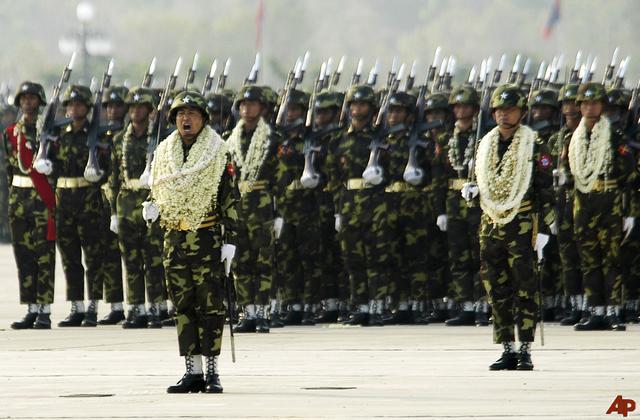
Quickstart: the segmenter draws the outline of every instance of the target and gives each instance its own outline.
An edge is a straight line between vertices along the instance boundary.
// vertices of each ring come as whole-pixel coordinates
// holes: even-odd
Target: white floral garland
[[[21,172],[25,174],[29,174],[31,170],[31,167],[25,169],[21,156],[22,142],[22,138],[26,133],[25,121],[25,117],[23,114],[20,119],[16,123],[13,130],[13,134],[17,141],[17,151],[16,151],[18,163],[19,168]],[[43,123],[44,118],[40,115],[38,115],[36,123],[36,139],[38,139],[40,134]],[[34,159],[35,159],[37,153],[33,153]]]
[[[460,129],[458,121],[456,121],[452,137],[448,140],[448,159],[453,169],[459,172],[463,170],[472,161],[475,144],[475,136],[473,135],[469,136],[468,143],[464,151],[463,161],[460,163],[459,149],[458,151]]]
[[[522,200],[530,185],[533,167],[533,152],[537,134],[529,127],[520,125],[501,160],[499,158],[498,149],[500,138],[499,128],[496,127],[484,136],[480,142],[477,154],[476,174],[482,210],[490,217],[494,224],[504,225],[512,221],[518,212]]]
[[[188,229],[195,232],[209,212],[216,207],[219,186],[227,161],[227,146],[224,141],[212,128],[207,125],[203,129],[190,150],[185,163],[182,140],[177,129],[158,145],[152,165],[151,184],[151,191],[153,199],[159,210],[161,225],[168,229],[177,229],[182,221],[186,222]]]
[[[242,156],[242,149],[241,140],[244,127],[244,121],[240,120],[233,130],[226,142],[229,150],[237,168],[240,168],[240,181],[247,181],[251,184],[256,181],[263,163],[269,151],[269,138],[271,131],[269,125],[264,122],[263,118],[260,118],[257,126],[252,136],[246,156]]]
[[[604,176],[605,182],[608,177],[612,164],[611,135],[610,121],[604,116],[597,121],[593,127],[590,140],[587,139],[585,120],[583,117],[571,138],[568,154],[571,172],[574,178],[575,185],[578,190],[583,193],[590,193],[598,180],[599,176]]]

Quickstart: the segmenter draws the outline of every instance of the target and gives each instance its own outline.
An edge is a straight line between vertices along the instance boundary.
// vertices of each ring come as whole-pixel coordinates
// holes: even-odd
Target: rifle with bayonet
[[[248,76],[245,79],[243,85],[254,85],[257,83],[258,77],[260,71],[261,63],[261,58],[260,53],[256,53],[254,63],[250,71]]]
[[[364,59],[360,58],[357,65],[356,69],[353,74],[349,85],[346,92],[345,97],[343,101],[340,113],[339,123],[339,127],[343,128],[346,124],[348,119],[348,115],[347,94],[351,91],[352,87],[359,84],[361,76],[363,64],[363,60]]]
[[[203,96],[206,96],[211,90],[213,83],[215,79],[215,74],[217,70],[217,59],[214,59],[211,65],[210,70],[205,78],[204,84],[201,92]]]
[[[229,69],[230,71],[231,58],[227,58],[223,71],[219,76],[218,79],[216,86],[215,93],[221,93],[221,91],[225,88],[227,79],[228,79]]]
[[[44,117],[42,121],[42,126],[37,129],[39,146],[38,152],[34,158],[33,167],[39,172],[48,175],[52,168],[51,163],[48,159],[49,144],[57,138],[56,134],[57,128],[61,125],[55,120],[58,109],[60,103],[59,96],[63,86],[67,83],[71,74],[75,61],[76,54],[74,52],[71,57],[68,64],[66,65],[58,82],[54,87],[52,95],[43,113]]]
[[[143,78],[142,85],[142,87],[147,88],[148,88],[152,85],[153,81],[153,77],[155,72],[156,66],[156,57],[153,57],[148,69],[145,74]]]
[[[174,68],[173,72],[169,78],[166,85],[157,108],[157,114],[154,123],[154,129],[149,131],[147,152],[146,157],[146,164],[143,172],[140,177],[140,185],[149,189],[149,178],[151,171],[151,166],[156,148],[162,139],[166,119],[169,109],[169,97],[176,84],[182,62],[182,57],[179,57]]]
[[[199,60],[199,55],[197,51],[194,55],[191,66],[190,66],[189,70],[185,79],[184,88],[185,91],[188,90],[190,85],[194,82],[198,64]]]
[[[97,154],[97,150],[100,133],[100,127],[102,108],[101,103],[104,90],[109,88],[113,70],[114,62],[111,58],[104,74],[99,88],[95,94],[94,103],[92,109],[92,115],[90,124],[88,128],[87,143],[89,150],[89,157],[84,172],[84,178],[90,182],[94,183],[99,181],[104,176],[104,171],[100,167]]]
[[[317,134],[316,136],[315,109],[315,105],[317,95],[322,86],[324,86],[325,80],[329,76],[325,73],[327,64],[322,62],[321,68],[312,93],[307,111],[305,126],[305,142],[303,151],[305,162],[303,172],[301,176],[300,181],[304,188],[313,189],[321,182],[321,178],[315,166],[315,159],[316,153],[322,149],[316,145]]]
[[[330,91],[333,87],[337,85],[339,81],[345,65],[346,57],[342,56],[337,67],[332,76],[327,87]],[[325,81],[326,83],[327,79],[325,76]]]

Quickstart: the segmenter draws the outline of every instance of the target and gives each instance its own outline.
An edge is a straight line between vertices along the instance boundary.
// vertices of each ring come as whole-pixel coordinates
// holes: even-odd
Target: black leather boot
[[[384,326],[384,324],[383,319],[381,315],[377,313],[370,313],[368,323],[365,325],[370,326]]]
[[[97,316],[97,300],[90,300],[88,306],[87,311],[83,320],[81,326],[86,327],[95,327],[98,325]]]
[[[121,322],[125,320],[124,310],[112,310],[104,317],[100,320],[98,321],[98,325],[116,325]]]
[[[48,313],[39,313],[37,316],[35,323],[33,325],[33,329],[51,329],[51,323],[50,314]]]
[[[38,315],[36,312],[29,312],[19,321],[13,322],[10,327],[15,330],[30,329],[32,328],[36,319]]]
[[[129,313],[125,322],[122,323],[123,329],[143,329],[147,328],[148,324],[148,318],[146,314],[142,312],[144,307],[138,304],[134,304],[133,309]]]
[[[481,311],[476,311],[475,314],[475,325],[478,326],[488,326],[490,322],[489,321],[489,317],[487,312]]]
[[[604,316],[600,315],[591,315],[585,322],[579,323],[574,326],[574,330],[579,331],[587,331],[610,330],[611,326]]]
[[[206,387],[203,373],[194,373],[194,356],[185,356],[186,372],[176,385],[172,385],[167,388],[167,393],[193,393],[204,392]]]
[[[503,344],[504,350],[501,356],[497,361],[490,365],[489,369],[493,371],[498,370],[516,370],[518,363],[518,355],[511,347],[510,343],[504,342]]]
[[[384,325],[410,325],[414,323],[413,314],[410,310],[395,310],[390,316],[383,318]]]
[[[303,312],[300,310],[291,310],[289,312],[284,320],[284,324],[288,326],[294,326],[301,325],[303,317]]]
[[[580,310],[575,309],[571,311],[569,315],[564,318],[560,321],[560,325],[565,326],[570,326],[579,323],[582,316],[582,311]]]
[[[266,318],[262,317],[257,317],[255,320],[255,332],[260,333],[269,333],[270,331],[269,322]]]
[[[433,310],[426,318],[427,323],[444,323],[449,317],[448,311],[445,309],[435,309],[437,310]]]
[[[161,320],[162,326],[174,326],[176,325],[175,320],[176,311],[175,307],[172,307],[169,311],[168,309],[166,316],[162,315]]]
[[[606,321],[607,321],[609,325],[611,330],[618,331],[626,331],[626,327],[624,323],[622,322],[618,316],[618,315],[613,314],[615,315],[610,315],[606,317]]]
[[[147,327],[153,329],[162,328],[162,324],[160,318],[160,311],[158,303],[152,303],[149,307],[149,312],[147,316]]]
[[[69,315],[62,321],[58,322],[58,327],[80,327],[85,317],[85,312],[78,312],[78,306],[74,300],[71,306],[71,311]]]
[[[530,352],[531,348],[531,343],[527,342],[523,342],[521,345],[520,350],[517,357],[518,359],[517,366],[517,370],[533,370],[533,365]]]
[[[337,310],[330,310],[326,311],[322,311],[318,316],[315,321],[315,322],[319,324],[324,323],[334,323],[338,322],[338,316],[339,314]]]
[[[218,370],[218,356],[206,356],[206,378],[205,393],[223,393],[223,388],[221,385]]]
[[[301,321],[301,325],[311,326],[316,324],[316,321],[313,312],[309,311],[305,311],[303,315],[303,317]]]
[[[471,326],[475,325],[476,315],[474,311],[460,311],[456,316],[445,321],[445,325],[450,326]]]
[[[283,328],[285,325],[284,321],[281,316],[280,312],[272,312],[269,320],[270,328]]]
[[[255,318],[249,319],[245,317],[240,320],[233,328],[233,332],[236,333],[255,333],[256,331],[256,322]]]
[[[351,317],[347,320],[342,323],[345,325],[355,325],[366,326],[369,324],[369,320],[370,314],[366,312],[354,312]]]

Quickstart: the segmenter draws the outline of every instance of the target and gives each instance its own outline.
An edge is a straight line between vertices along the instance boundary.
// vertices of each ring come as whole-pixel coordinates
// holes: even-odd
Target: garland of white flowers
[[[24,114],[16,123],[14,127],[13,134],[17,141],[17,154],[18,166],[20,170],[23,174],[28,174],[32,168],[25,168],[21,158],[22,142],[23,144],[22,137],[26,134],[25,119]],[[36,139],[38,139],[43,122],[44,118],[39,115],[36,122]],[[34,152],[34,160],[36,155]]]
[[[459,123],[456,121],[452,137],[448,140],[448,159],[453,169],[457,171],[462,171],[469,163],[472,160],[475,146],[475,138],[473,135],[469,136],[468,143],[464,151],[463,162],[460,162],[459,150],[459,135],[461,131],[459,127]]]
[[[229,150],[236,166],[240,169],[240,181],[246,181],[252,184],[256,181],[263,163],[269,151],[269,138],[271,131],[269,125],[264,122],[263,118],[260,118],[257,126],[252,136],[249,147],[245,156],[242,155],[242,135],[244,127],[244,121],[240,120],[233,130],[226,142]]]
[[[497,126],[483,137],[479,145],[477,156],[476,174],[482,210],[490,217],[494,224],[504,225],[512,221],[517,214],[523,198],[529,188],[531,180],[533,166],[533,153],[536,137],[535,132],[527,126],[520,126],[516,133],[501,160],[497,149],[501,137]]]
[[[129,123],[123,137],[122,152],[121,164],[124,181],[123,186],[126,189],[133,189],[135,186],[131,182],[130,178],[128,174],[128,168],[127,161],[128,163],[129,146],[131,142],[131,138],[133,134],[133,124]],[[151,125],[150,123],[147,130],[147,135],[151,129]]]
[[[186,222],[188,229],[195,232],[209,212],[216,207],[219,186],[227,161],[227,146],[220,136],[209,126],[205,126],[192,146],[185,162],[182,140],[177,129],[158,145],[152,166],[151,183],[151,191],[153,199],[159,210],[161,225],[168,229],[177,229],[182,221]]]
[[[604,115],[593,127],[590,140],[587,139],[586,127],[584,118],[582,118],[571,139],[568,154],[571,172],[574,178],[575,185],[578,190],[583,193],[588,193],[592,191],[600,175],[604,176],[606,182],[612,165],[611,135],[610,122]]]

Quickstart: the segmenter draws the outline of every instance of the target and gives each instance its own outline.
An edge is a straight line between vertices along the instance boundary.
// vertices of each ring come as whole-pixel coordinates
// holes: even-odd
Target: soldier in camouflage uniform
[[[301,325],[304,317],[305,324],[313,324],[319,302],[319,292],[322,275],[320,264],[321,248],[320,220],[315,192],[311,189],[305,189],[300,180],[305,161],[304,150],[304,140],[305,120],[310,96],[303,91],[292,89],[289,93],[289,101],[281,140],[277,147],[278,165],[276,175],[276,206],[278,213],[274,226],[276,239],[278,243],[278,265],[284,277],[285,298],[283,303],[290,306],[284,325]]]
[[[531,345],[534,339],[539,303],[537,297],[537,285],[532,248],[535,218],[540,232],[535,236],[535,248],[541,258],[545,243],[549,238],[547,233],[554,222],[552,181],[552,161],[545,144],[538,139],[534,131],[520,123],[525,112],[526,98],[517,85],[505,84],[495,89],[491,98],[492,113],[498,125],[482,138],[477,151],[475,169],[477,184],[467,183],[462,188],[463,197],[468,200],[479,194],[482,211],[480,226],[480,243],[481,277],[488,293],[493,312],[494,343],[502,343],[504,350],[502,356],[490,366],[490,370],[533,370],[533,365],[530,354]],[[520,352],[516,354],[514,325],[521,343]]]
[[[565,296],[569,296],[570,313],[560,321],[561,325],[574,325],[579,322],[582,316],[583,304],[583,297],[582,276],[580,264],[580,258],[573,234],[573,189],[567,173],[561,170],[566,164],[568,149],[572,135],[581,120],[580,111],[575,101],[577,96],[578,84],[566,84],[559,92],[559,101],[561,105],[561,110],[565,123],[548,141],[551,148],[554,161],[554,178],[556,210],[556,217],[558,228],[557,239],[562,270],[562,281]],[[559,179],[561,171],[563,178]]]
[[[544,321],[554,321],[558,315],[558,320],[562,319],[561,307],[555,305],[561,301],[562,288],[561,275],[562,271],[556,232],[552,232],[549,242],[546,247],[541,269],[542,288],[544,311]],[[558,92],[549,88],[544,88],[532,93],[531,100],[529,104],[529,119],[531,128],[535,131],[540,139],[551,150],[550,138],[558,129],[556,122],[559,108],[558,99]]]
[[[347,275],[344,269],[338,236],[334,228],[335,208],[333,197],[326,184],[329,178],[329,169],[327,165],[328,155],[334,150],[341,135],[341,131],[338,126],[341,108],[345,96],[338,92],[326,90],[317,94],[314,105],[314,112],[315,130],[306,137],[304,149],[305,166],[300,179],[303,186],[314,190],[320,228],[320,253],[319,260],[322,273],[322,282],[320,286],[320,297],[323,301],[323,309],[318,315],[315,321],[319,323],[332,323],[339,320],[339,311],[346,312],[346,303],[349,296]],[[303,324],[310,324],[313,322],[303,320]]]
[[[224,141],[207,123],[208,118],[206,100],[198,92],[186,91],[176,96],[170,109],[169,120],[178,128],[159,144],[155,152],[150,179],[152,201],[143,203],[143,218],[153,223],[158,217],[164,232],[164,269],[171,299],[176,309],[176,322],[180,355],[185,357],[186,373],[177,384],[168,387],[167,393],[185,393],[194,392],[221,393],[223,389],[220,383],[218,365],[225,315],[223,295],[231,264],[235,251],[236,226],[238,218],[236,207],[239,196],[234,169]],[[206,366],[204,378],[201,356],[205,356]]]
[[[47,178],[32,168],[33,155],[37,153],[36,124],[40,107],[46,104],[44,90],[40,84],[27,81],[21,84],[15,96],[15,104],[22,110],[22,116],[18,122],[6,128],[3,133],[3,147],[7,159],[2,161],[2,166],[6,168],[10,187],[9,202],[9,216],[14,254],[18,271],[20,290],[20,302],[28,306],[27,314],[22,320],[12,323],[12,329],[51,329],[50,306],[54,299],[55,243],[55,224],[54,220],[55,202],[54,192]]]
[[[0,164],[0,242],[11,242],[10,230],[8,214],[8,206],[9,184],[7,184],[7,176],[6,169],[3,164]],[[0,104],[0,132],[4,132],[6,128],[16,123],[17,113],[15,106],[10,105]],[[4,147],[0,147],[0,162],[5,162],[7,158],[5,152]]]
[[[122,264],[121,255],[118,243],[118,236],[114,229],[110,203],[116,199],[111,194],[108,183],[102,184],[104,213],[104,221],[110,223],[104,234],[104,256],[103,263],[100,269],[103,277],[105,302],[111,303],[111,310],[104,318],[99,321],[99,325],[112,325],[124,320],[123,297]],[[109,154],[113,149],[114,137],[123,127],[127,110],[127,106],[124,101],[128,90],[125,86],[112,86],[103,92],[102,105],[106,110],[108,126],[100,141],[101,145]],[[110,165],[108,168],[103,168],[108,174],[114,170]]]
[[[221,93],[211,93],[206,96],[208,111],[210,115],[210,119],[209,123],[213,129],[220,133],[225,132],[227,128],[233,126],[232,122],[233,118],[231,111],[233,103],[233,96],[229,97],[229,92],[223,92]]]
[[[116,222],[112,226],[117,232],[126,269],[127,301],[130,306],[128,318],[123,324],[123,328],[161,328],[159,316],[161,304],[166,304],[166,291],[162,261],[162,232],[158,223],[153,223],[148,227],[142,216],[142,205],[149,192],[140,186],[140,177],[145,168],[150,121],[150,117],[155,105],[155,98],[151,89],[136,87],[126,95],[126,103],[129,107],[130,124],[115,137],[111,157],[112,172],[109,181],[112,196],[111,213]],[[149,304],[148,312],[145,306],[145,289]]]
[[[328,157],[328,165],[330,177],[330,189],[337,198],[336,229],[340,230],[341,248],[351,287],[351,302],[357,309],[346,323],[352,325],[382,326],[382,303],[387,293],[389,276],[393,269],[392,253],[385,249],[378,239],[394,229],[389,216],[389,206],[385,201],[383,180],[364,179],[370,152],[370,148],[374,137],[371,124],[377,104],[376,96],[372,88],[366,85],[355,85],[347,94],[346,100],[351,120],[349,128],[343,133],[334,150]]]
[[[49,160],[44,161],[39,171],[50,174],[56,179],[56,218],[57,242],[67,283],[67,300],[71,301],[71,311],[68,317],[59,323],[59,327],[78,326],[97,326],[97,303],[103,296],[103,285],[100,270],[103,258],[103,230],[101,224],[104,218],[103,201],[100,185],[90,183],[82,176],[89,156],[89,149],[87,145],[88,113],[92,105],[92,94],[88,87],[80,85],[70,85],[65,92],[62,103],[73,122],[62,127],[58,138],[53,144],[49,152]],[[85,314],[84,299],[84,281],[86,275],[89,304]],[[108,156],[99,153],[100,168],[108,167]],[[86,264],[86,271],[82,263],[82,253]]]
[[[276,137],[262,116],[265,105],[262,89],[256,86],[244,86],[237,96],[234,106],[239,113],[240,121],[232,131],[225,134],[234,165],[238,172],[239,186],[241,197],[239,205],[240,223],[238,229],[238,242],[241,252],[238,257],[235,271],[238,302],[244,309],[241,320],[233,329],[237,332],[269,332],[269,324],[266,316],[268,308],[272,282],[271,264],[274,250],[274,225],[275,213],[273,191],[275,187],[275,175],[278,162]]]
[[[470,176],[476,144],[476,135],[473,119],[479,109],[479,95],[472,86],[462,86],[453,90],[449,97],[449,104],[452,108],[456,120],[453,131],[447,134],[448,139],[440,156],[440,165],[443,169],[447,188],[446,201],[446,216],[439,218],[439,225],[443,225],[448,237],[449,259],[451,270],[451,287],[454,299],[461,304],[461,312],[444,322],[449,326],[472,325],[488,325],[488,321],[485,292],[482,288],[479,278],[480,263],[478,233],[480,221],[480,208],[477,199],[470,202],[465,201],[460,195],[460,189]]]
[[[621,260],[625,262],[622,266],[622,280],[625,292],[624,301],[624,308],[621,314],[622,321],[637,323],[639,318],[637,308],[640,289],[640,228],[635,226],[624,239],[620,248]],[[607,104],[604,112],[614,129],[624,130],[627,124],[631,94],[630,90],[619,88],[612,88],[607,91]],[[639,198],[638,182],[626,192],[625,203],[638,203]],[[638,133],[635,132],[636,139],[629,139],[628,144],[634,155],[634,159],[637,163],[640,155],[640,144],[637,140]],[[630,214],[638,214],[638,209],[627,208]]]
[[[623,132],[613,127],[606,117],[602,117],[607,98],[604,87],[597,83],[587,83],[580,86],[577,97],[582,116],[581,122],[573,133],[568,154],[569,165],[575,186],[574,207],[574,232],[581,258],[584,288],[588,303],[592,309],[591,318],[574,326],[577,331],[610,329],[622,331],[627,328],[618,316],[622,302],[622,283],[620,261],[620,248],[625,234],[629,234],[633,228],[635,215],[629,212],[637,209],[633,201],[628,208],[623,208],[623,192],[633,186],[635,164],[631,150],[626,144]]]
[[[449,317],[450,310],[454,309],[452,299],[447,306],[446,299],[450,294],[450,274],[448,258],[448,242],[446,230],[446,223],[442,223],[446,215],[446,198],[447,186],[444,175],[444,169],[441,162],[442,151],[449,139],[446,133],[450,124],[451,114],[446,94],[440,92],[428,95],[425,99],[425,119],[427,123],[442,122],[425,133],[423,140],[432,144],[432,183],[424,189],[429,196],[427,235],[429,239],[429,244],[427,260],[428,266],[427,295],[433,305],[433,310],[424,320],[430,323],[445,322]]]

